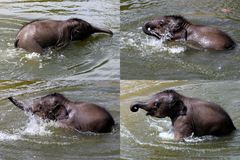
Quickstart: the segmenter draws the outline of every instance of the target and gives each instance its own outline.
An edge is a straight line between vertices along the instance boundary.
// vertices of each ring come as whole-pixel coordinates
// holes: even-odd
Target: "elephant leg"
[[[184,119],[179,119],[175,121],[174,126],[174,139],[178,140],[184,138],[191,136],[194,131],[193,130],[191,123],[190,124],[188,120],[183,118]]]
[[[175,131],[174,129],[174,139],[178,140],[188,137],[192,135],[192,131],[191,131],[187,130],[189,131],[185,130],[186,131],[181,130],[177,130]]]
[[[25,49],[30,52],[44,53],[43,52],[43,48],[34,40],[25,40],[25,41],[21,43],[20,41],[19,47]]]

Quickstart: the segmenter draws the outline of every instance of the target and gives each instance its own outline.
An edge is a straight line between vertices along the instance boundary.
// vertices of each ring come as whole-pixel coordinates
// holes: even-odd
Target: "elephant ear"
[[[176,100],[174,103],[174,105],[172,107],[173,112],[179,116],[180,115],[184,116],[182,115],[186,115],[187,111],[187,108],[182,100]]]
[[[170,20],[170,26],[169,27],[170,31],[175,32],[173,33],[180,31],[182,28],[182,24],[183,26],[184,21],[187,21],[181,16],[173,16],[174,19],[172,20]]]
[[[48,112],[47,117],[52,120],[59,120],[66,119],[68,118],[68,114],[67,110],[64,105],[58,104],[52,109],[52,110]]]
[[[77,35],[82,34],[80,33],[81,31],[79,27],[72,27],[70,34],[71,40],[73,40],[77,39]]]

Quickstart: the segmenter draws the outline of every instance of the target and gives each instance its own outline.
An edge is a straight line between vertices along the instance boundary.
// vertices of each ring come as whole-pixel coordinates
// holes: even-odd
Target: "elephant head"
[[[146,22],[142,28],[144,33],[148,35],[156,37],[156,38],[160,39],[165,36],[166,38],[166,39],[170,40],[174,37],[176,33],[183,32],[181,39],[182,38],[186,38],[187,34],[185,29],[186,25],[190,24],[188,21],[181,16],[178,16],[173,15],[169,16],[166,16],[160,17],[148,22]]]
[[[24,110],[28,112],[31,112],[36,115],[42,118],[43,119],[57,120],[66,119],[68,118],[68,113],[65,105],[69,100],[66,98],[61,94],[57,93],[52,93],[54,94],[50,94],[34,101],[33,105],[30,107],[28,107],[22,103],[11,97],[8,98],[13,104],[22,110]]]
[[[187,109],[182,99],[182,96],[173,90],[167,90],[158,93],[148,100],[144,102],[138,102],[130,106],[130,110],[133,112],[137,112],[139,108],[140,108],[146,111],[147,112],[146,115],[149,115],[154,117],[161,118],[168,117],[173,118],[180,115],[185,115],[187,111]]]
[[[67,20],[67,25],[69,29],[70,35],[72,41],[85,39],[86,38],[90,36],[91,34],[98,33],[106,33],[112,35],[113,33],[113,32],[107,29],[99,28],[95,26],[94,26],[87,22],[81,19],[76,18],[72,18],[72,19]]]

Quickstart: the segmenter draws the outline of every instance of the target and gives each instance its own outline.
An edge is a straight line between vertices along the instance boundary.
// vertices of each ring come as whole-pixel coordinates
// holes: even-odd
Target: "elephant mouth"
[[[150,31],[149,31],[152,37],[153,36],[157,38],[157,39],[166,40],[171,40],[173,36],[170,31],[165,30],[164,33],[158,33],[157,31],[153,30],[152,30],[149,28]]]
[[[148,32],[150,32],[152,36],[156,37],[158,39],[163,39],[161,38],[165,36],[165,34],[161,33],[161,34],[157,32],[154,30],[152,30],[149,28],[150,31]]]
[[[46,114],[41,111],[34,111],[32,112],[35,116],[36,115],[44,119],[46,118]]]
[[[154,26],[150,23],[146,23],[142,28],[143,32],[148,35],[155,37],[160,40],[161,39],[168,40],[172,39],[173,35],[169,30],[170,29],[163,29],[163,31],[161,33],[157,31],[156,32],[156,27]]]
[[[156,110],[154,109],[150,109],[152,110],[148,110],[146,114],[146,116],[154,116],[156,112]]]
[[[146,26],[146,24],[143,28],[143,32],[148,35],[156,37],[157,39],[161,39],[164,35],[165,34],[161,34],[155,31],[153,28],[149,27]]]

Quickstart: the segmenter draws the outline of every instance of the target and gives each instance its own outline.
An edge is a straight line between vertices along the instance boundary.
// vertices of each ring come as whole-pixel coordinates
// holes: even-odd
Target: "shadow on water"
[[[119,129],[120,120],[119,113],[119,82],[115,81],[52,81],[0,81],[0,159],[47,159],[51,160],[60,159],[86,159],[88,156],[88,159],[119,159],[119,135],[120,137]],[[46,122],[29,114],[23,112],[11,104],[6,97],[13,96],[27,104],[31,105],[33,101],[38,98],[54,92],[62,93],[68,98],[73,101],[86,101],[95,103],[101,105],[109,111],[113,117],[116,123],[116,125],[111,133],[103,134],[98,134],[87,132],[81,133],[75,131],[59,128],[57,123],[53,122]]]
[[[124,159],[217,159],[239,159],[240,145],[239,137],[240,139],[240,120],[239,116],[240,110],[240,92],[239,81],[161,81],[121,81],[120,109],[121,125],[120,123],[121,129],[120,133],[121,137],[121,157]],[[188,137],[183,141],[177,142],[173,140],[173,133],[171,130],[171,122],[169,118],[160,119],[146,116],[144,111],[135,112],[131,112],[129,106],[136,101],[145,99],[158,92],[166,89],[173,89],[182,94],[191,97],[195,97],[220,104],[228,113],[232,119],[237,131],[230,135],[221,138],[212,136],[194,137]]]
[[[239,53],[240,49],[239,45],[240,40],[239,27],[240,27],[239,18],[240,14],[238,6],[240,5],[239,1],[235,0],[227,2],[223,0],[218,1],[216,0],[199,1],[195,0],[177,0],[169,1],[165,0],[155,1],[150,1],[146,0],[142,1],[129,0],[127,1],[121,1],[121,42],[120,46],[121,50],[121,78],[126,79],[147,79],[151,80],[158,79],[227,79],[239,79],[240,75],[239,61],[240,57]],[[161,43],[153,37],[148,36],[144,34],[141,28],[144,23],[159,16],[168,15],[175,15],[173,14],[185,16],[191,23],[215,26],[226,32],[234,39],[238,46],[234,50],[217,52],[209,51],[203,51],[192,49],[185,44],[177,42],[169,43]]]
[[[0,79],[73,79],[119,79],[119,70],[120,66],[119,57],[119,17],[119,8],[119,2],[106,0],[101,0],[97,2],[85,1],[16,1],[15,2],[7,0],[0,2],[0,29],[1,33],[0,38]],[[81,18],[97,26],[111,29],[114,33],[113,37],[103,34],[95,34],[86,40],[73,42],[61,51],[53,51],[43,56],[35,53],[29,53],[21,49],[15,49],[14,46],[15,37],[19,29],[25,24],[35,19],[49,19],[64,20],[74,17]]]

